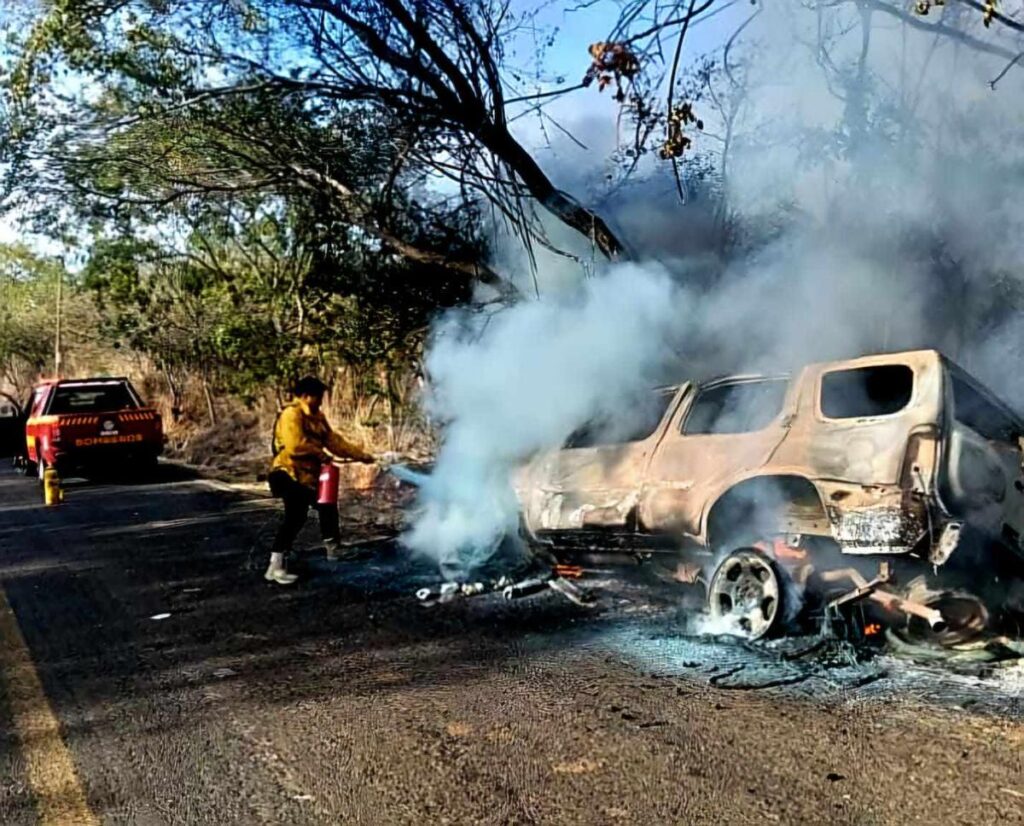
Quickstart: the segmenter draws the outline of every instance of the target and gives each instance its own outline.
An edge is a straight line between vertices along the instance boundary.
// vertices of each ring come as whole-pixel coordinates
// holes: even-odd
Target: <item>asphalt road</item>
[[[0,823],[33,823],[80,794],[91,819],[106,823],[502,823],[1024,823],[1024,672],[1009,669],[996,676],[950,677],[886,663],[799,662],[802,658],[690,640],[674,633],[663,609],[651,609],[637,590],[589,611],[547,595],[508,605],[491,597],[423,610],[410,594],[434,574],[391,548],[365,563],[311,564],[307,580],[290,590],[267,584],[247,564],[250,549],[274,514],[272,505],[168,471],[159,485],[73,485],[63,506],[44,510],[35,483],[0,472],[0,585],[17,622],[0,625]],[[348,524],[353,536],[372,527]]]

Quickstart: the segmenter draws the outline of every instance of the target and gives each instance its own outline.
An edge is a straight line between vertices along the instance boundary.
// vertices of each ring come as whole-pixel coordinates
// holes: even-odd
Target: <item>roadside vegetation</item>
[[[427,453],[433,439],[415,401],[423,380],[421,358],[431,319],[446,308],[528,300],[539,294],[538,261],[569,262],[583,278],[601,262],[630,258],[698,261],[679,269],[702,292],[717,286],[733,268],[794,230],[870,239],[870,255],[891,272],[910,247],[945,300],[936,317],[959,338],[1022,303],[1019,282],[988,251],[1017,230],[1001,207],[983,219],[989,244],[960,244],[945,230],[964,216],[941,196],[959,186],[969,200],[973,182],[935,172],[970,173],[1006,202],[1016,178],[1015,121],[995,122],[953,99],[958,70],[940,75],[935,55],[961,50],[988,61],[992,88],[1019,80],[1018,23],[993,2],[919,3],[916,11],[886,0],[742,10],[723,0],[665,3],[631,0],[610,4],[612,25],[605,41],[578,44],[579,72],[566,78],[547,68],[559,33],[549,5],[480,0],[39,0],[4,4],[0,54],[0,211],[49,246],[0,248],[0,381],[22,393],[35,377],[52,370],[56,279],[64,279],[64,372],[128,372],[161,402],[180,447],[214,451],[230,431],[255,446],[292,379],[314,371],[336,385],[334,418],[377,448]],[[773,28],[802,14],[818,16],[807,52],[837,114],[834,124],[809,129],[776,99]],[[519,124],[530,118],[549,139],[583,145],[547,108],[570,95],[611,97],[618,113],[615,151],[566,176],[544,144],[525,142]],[[799,195],[780,186],[758,210],[734,196],[738,168],[786,148],[800,147],[801,165],[834,187],[817,229]],[[889,204],[906,176],[923,184],[916,200],[934,210],[926,221],[876,220],[875,204]],[[692,49],[695,28],[723,22],[722,33]],[[907,37],[929,38],[930,46],[906,50]],[[889,340],[890,319],[877,321],[879,339]],[[905,40],[901,57],[890,49],[897,30]],[[566,4],[565,15],[601,4]],[[512,240],[521,255],[498,255]]]

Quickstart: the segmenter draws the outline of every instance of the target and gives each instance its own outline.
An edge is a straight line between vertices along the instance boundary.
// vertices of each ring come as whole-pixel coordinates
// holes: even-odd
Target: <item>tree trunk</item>
[[[211,426],[216,426],[217,422],[216,412],[212,394],[209,387],[209,383],[207,377],[204,375],[202,379],[202,388],[209,418]]]
[[[608,260],[615,261],[630,257],[624,245],[604,220],[596,213],[582,205],[571,196],[557,188],[544,172],[530,153],[504,128],[487,123],[477,131],[477,135],[485,146],[503,161],[521,180],[531,195],[549,212],[565,224],[587,237]]]

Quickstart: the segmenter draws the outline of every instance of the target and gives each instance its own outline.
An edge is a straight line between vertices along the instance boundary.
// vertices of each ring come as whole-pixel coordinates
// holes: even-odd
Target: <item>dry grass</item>
[[[271,456],[271,435],[280,406],[279,400],[269,392],[254,404],[246,405],[234,398],[215,398],[216,424],[205,413],[205,400],[200,387],[189,387],[182,408],[186,412],[176,418],[172,415],[170,397],[156,388],[149,396],[164,414],[170,455],[223,477],[253,479],[267,472]],[[434,435],[408,394],[406,404],[392,404],[383,395],[368,396],[358,393],[351,375],[339,371],[326,407],[328,418],[337,430],[372,453],[395,452],[414,461],[426,461],[433,455],[436,443]],[[347,487],[366,490],[376,486],[376,468],[355,465],[343,471],[343,483]]]

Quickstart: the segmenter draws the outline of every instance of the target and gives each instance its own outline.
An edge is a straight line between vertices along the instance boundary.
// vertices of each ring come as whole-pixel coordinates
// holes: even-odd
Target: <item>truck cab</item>
[[[55,468],[61,476],[104,469],[143,470],[155,465],[164,443],[161,417],[157,411],[144,405],[137,391],[126,378],[88,378],[88,379],[44,381],[35,387],[29,402],[24,438],[29,469],[34,469],[41,478],[47,468]]]

